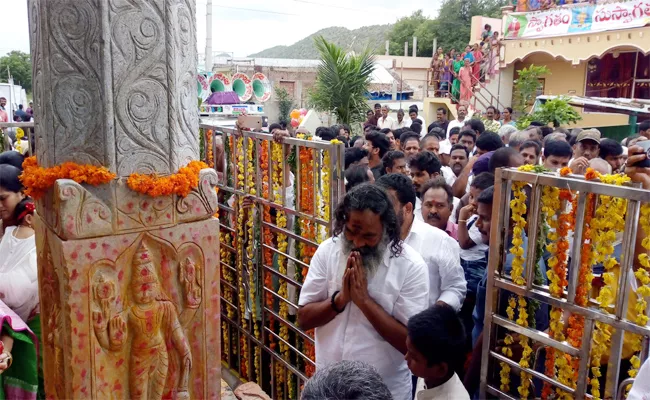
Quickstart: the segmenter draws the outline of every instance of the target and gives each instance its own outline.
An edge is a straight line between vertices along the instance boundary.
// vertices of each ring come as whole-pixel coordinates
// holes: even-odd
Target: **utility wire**
[[[318,6],[331,8],[342,9],[346,10],[363,12],[367,12],[370,10],[363,10],[363,9],[340,6],[322,3],[306,0],[291,0],[295,2],[309,4]]]
[[[226,6],[214,4],[212,5],[213,9],[215,7],[227,9],[244,11],[273,14],[277,15],[296,16],[301,16],[300,14],[280,12],[267,10],[248,8],[238,7]],[[202,6],[206,5],[208,3],[203,3]]]

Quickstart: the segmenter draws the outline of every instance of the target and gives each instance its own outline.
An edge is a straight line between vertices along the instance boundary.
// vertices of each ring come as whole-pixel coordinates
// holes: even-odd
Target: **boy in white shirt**
[[[418,377],[415,399],[420,400],[469,400],[469,395],[455,371],[462,363],[464,359],[462,352],[465,340],[465,332],[461,322],[452,308],[443,304],[436,304],[430,308],[415,315],[409,319],[407,326],[408,335],[406,340],[407,352],[405,357],[408,366],[412,373]]]

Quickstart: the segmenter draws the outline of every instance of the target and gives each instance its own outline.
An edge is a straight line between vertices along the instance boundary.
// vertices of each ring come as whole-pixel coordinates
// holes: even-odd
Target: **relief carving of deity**
[[[180,360],[180,379],[176,387],[176,399],[189,399],[188,385],[192,362],[190,347],[181,322],[191,320],[201,302],[200,269],[188,258],[180,263],[179,272],[180,286],[183,292],[184,310],[180,317],[176,307],[165,294],[156,272],[156,267],[146,247],[141,243],[132,261],[132,271],[129,286],[131,304],[126,304],[122,312],[113,312],[116,288],[114,283],[100,274],[93,287],[93,293],[100,310],[94,310],[92,316],[95,335],[101,347],[109,351],[122,351],[127,344],[130,336],[129,360],[129,381],[130,397],[134,399],[157,400],[163,397],[168,376],[170,357],[169,352],[176,351]]]

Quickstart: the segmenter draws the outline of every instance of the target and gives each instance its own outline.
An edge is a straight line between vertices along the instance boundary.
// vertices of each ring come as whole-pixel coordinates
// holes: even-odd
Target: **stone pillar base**
[[[150,399],[171,398],[218,399],[220,394],[219,221],[211,219],[93,238],[63,240],[43,221],[37,220],[37,242],[41,305],[43,365],[48,397],[67,399],[75,398],[119,399],[134,398]]]

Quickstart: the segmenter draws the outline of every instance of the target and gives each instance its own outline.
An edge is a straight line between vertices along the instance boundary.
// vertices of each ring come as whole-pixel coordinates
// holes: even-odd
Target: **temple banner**
[[[562,7],[534,13],[512,13],[507,16],[504,37],[507,39],[544,37],[604,31],[608,30],[634,28],[644,26],[650,22],[650,0],[635,0],[626,2],[602,4],[594,4],[569,7]]]

